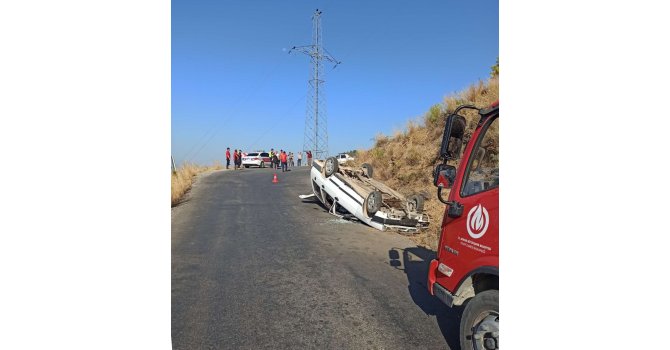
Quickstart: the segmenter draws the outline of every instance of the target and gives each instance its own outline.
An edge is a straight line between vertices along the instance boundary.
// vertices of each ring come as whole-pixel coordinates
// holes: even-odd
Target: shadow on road
[[[459,340],[459,333],[460,317],[462,313],[462,307],[449,308],[435,297],[429,294],[427,287],[427,278],[430,261],[435,258],[435,252],[422,247],[410,247],[405,249],[395,248],[389,250],[390,265],[400,270],[404,271],[408,280],[408,290],[413,301],[423,312],[429,315],[435,315],[439,327],[450,349],[455,350],[460,349]],[[402,255],[402,261],[399,260]]]
[[[174,208],[178,206],[189,202],[190,200],[191,202],[190,193],[186,192],[188,193],[178,200],[173,204],[171,204],[171,208]],[[186,198],[187,194],[190,197]]]

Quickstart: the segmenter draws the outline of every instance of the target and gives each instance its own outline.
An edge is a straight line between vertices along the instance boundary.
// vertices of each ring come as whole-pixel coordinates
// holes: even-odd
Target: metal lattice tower
[[[328,156],[328,140],[327,121],[324,88],[323,59],[334,64],[334,69],[340,62],[333,58],[323,46],[320,16],[323,13],[317,9],[312,17],[313,23],[313,45],[293,47],[289,52],[295,50],[303,53],[311,57],[312,68],[311,77],[309,81],[309,97],[307,103],[307,108],[304,133],[303,151],[311,150],[314,159],[323,159]]]

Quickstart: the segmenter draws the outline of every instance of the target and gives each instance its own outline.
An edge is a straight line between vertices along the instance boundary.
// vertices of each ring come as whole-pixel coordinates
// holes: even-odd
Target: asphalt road
[[[450,309],[428,294],[425,285],[427,267],[433,252],[417,247],[408,238],[396,233],[378,231],[362,224],[339,219],[327,213],[318,202],[298,199],[298,195],[310,193],[308,169],[303,168],[285,173],[278,172],[279,184],[271,183],[274,171],[270,169],[246,169],[239,171],[219,171],[200,178],[185,201],[172,210],[172,337],[173,349],[439,349],[458,349],[458,310]]]

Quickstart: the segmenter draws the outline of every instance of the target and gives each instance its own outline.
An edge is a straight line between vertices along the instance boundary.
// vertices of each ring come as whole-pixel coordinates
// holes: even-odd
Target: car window
[[[485,131],[485,133],[475,145],[477,150],[473,151],[467,173],[466,181],[464,183],[461,196],[466,196],[485,191],[489,189],[498,187],[499,183],[499,129],[498,122],[499,118],[496,117],[489,125]]]
[[[269,157],[269,153],[261,153],[261,157]]]
[[[259,154],[257,153],[251,153],[247,154],[247,156],[252,156],[250,157],[256,156]]]

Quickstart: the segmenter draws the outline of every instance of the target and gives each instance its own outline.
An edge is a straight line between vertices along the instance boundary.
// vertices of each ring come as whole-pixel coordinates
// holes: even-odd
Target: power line
[[[209,143],[231,117],[235,115],[234,113],[228,113],[228,116],[223,119],[219,119],[217,123],[215,123],[213,127],[209,128],[201,138],[199,142],[196,142],[182,158],[185,161],[191,160],[197,156],[201,150],[209,144]],[[274,75],[278,69],[286,60],[279,60],[275,66],[254,86],[253,86],[237,99],[232,105],[233,106],[228,110],[232,112],[238,112],[235,108],[239,108],[240,102],[249,98],[255,92],[261,91],[267,84],[270,77]],[[195,153],[191,153],[199,144],[200,146]]]
[[[271,124],[268,128],[261,133],[255,141],[253,141],[247,149],[251,150],[255,146],[257,145],[258,141],[260,141],[271,129],[276,127],[277,126]],[[286,113],[282,113],[283,117],[279,118],[280,120],[284,120],[302,100],[306,98],[307,94],[305,94],[299,99],[288,109]]]

